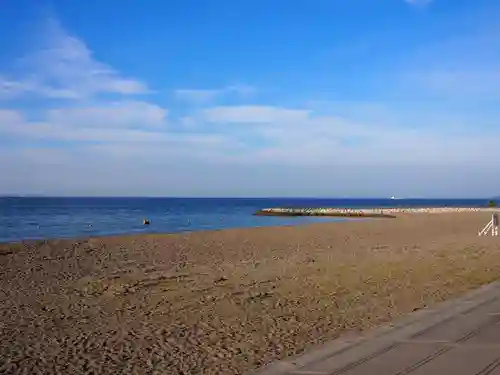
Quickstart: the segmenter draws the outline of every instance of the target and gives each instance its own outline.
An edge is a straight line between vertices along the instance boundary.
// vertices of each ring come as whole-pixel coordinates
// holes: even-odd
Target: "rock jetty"
[[[435,207],[433,208],[366,208],[362,209],[344,208],[265,208],[258,211],[254,214],[260,216],[319,216],[342,217],[386,217],[391,218],[395,217],[395,214],[410,213],[440,213],[463,212],[495,211],[500,213],[500,208],[488,207]]]

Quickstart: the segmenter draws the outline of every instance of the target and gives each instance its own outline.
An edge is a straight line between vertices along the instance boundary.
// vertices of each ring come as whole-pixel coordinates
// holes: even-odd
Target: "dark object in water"
[[[143,221],[143,225],[150,225],[150,221],[148,219],[144,219]]]

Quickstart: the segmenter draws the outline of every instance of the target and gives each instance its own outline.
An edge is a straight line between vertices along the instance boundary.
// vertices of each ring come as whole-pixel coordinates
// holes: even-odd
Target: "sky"
[[[39,0],[0,0],[0,194],[32,194],[73,196],[346,197],[488,197],[500,195],[500,2],[496,0],[173,0]]]

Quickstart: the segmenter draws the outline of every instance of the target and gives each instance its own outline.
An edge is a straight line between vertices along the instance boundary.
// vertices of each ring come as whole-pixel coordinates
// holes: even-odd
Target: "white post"
[[[487,235],[490,230],[491,230],[491,235],[494,236],[498,236],[499,231],[498,230],[499,222],[498,215],[499,214],[496,213],[492,214],[492,218],[483,229],[479,232],[478,236]]]

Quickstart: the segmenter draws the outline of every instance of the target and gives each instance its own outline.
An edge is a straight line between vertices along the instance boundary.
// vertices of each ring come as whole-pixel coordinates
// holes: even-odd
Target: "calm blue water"
[[[379,199],[294,199],[258,198],[254,199],[188,198],[20,198],[0,197],[0,242],[9,242],[30,239],[65,238],[140,233],[163,233],[200,230],[210,230],[229,228],[303,224],[305,223],[346,220],[335,218],[301,217],[269,217],[252,215],[259,209],[269,207],[356,207],[360,208],[402,206],[410,207],[475,206],[485,206],[489,200],[470,199],[454,200],[401,200]],[[151,220],[151,226],[141,225],[144,217]]]

